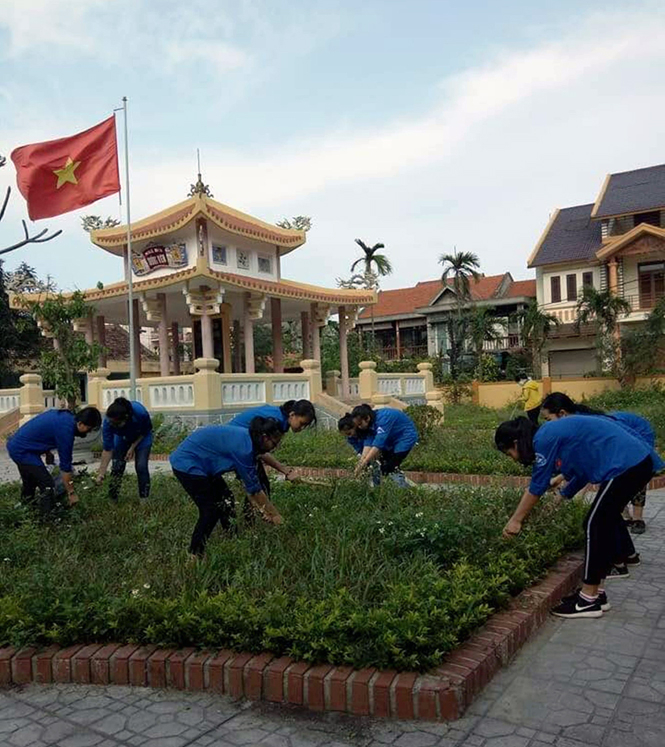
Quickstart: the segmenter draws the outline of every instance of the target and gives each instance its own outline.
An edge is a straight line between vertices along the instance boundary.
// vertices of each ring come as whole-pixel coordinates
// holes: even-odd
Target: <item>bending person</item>
[[[307,399],[302,400],[290,400],[280,406],[266,404],[258,407],[250,408],[235,416],[227,425],[248,429],[254,417],[272,418],[277,421],[281,432],[285,434],[290,430],[296,434],[316,423],[316,415],[314,405]],[[287,480],[297,479],[296,471],[283,465],[271,454],[266,453],[260,456],[258,467],[259,478],[265,492],[270,495],[270,483],[263,465],[267,465],[284,475]]]
[[[380,459],[382,475],[390,475],[391,479],[403,488],[407,486],[406,478],[399,467],[418,441],[418,432],[412,420],[400,410],[389,408],[374,410],[366,403],[355,407],[351,413],[352,420],[356,428],[356,436],[364,441],[363,451],[355,471],[356,476],[378,459]]]
[[[345,437],[348,444],[353,448],[359,459],[362,458],[365,446],[365,442],[363,438],[359,437],[358,430],[355,425],[351,413],[347,413],[338,420],[338,431]],[[374,460],[370,467],[371,473],[370,482],[371,486],[378,486],[381,481],[381,477],[380,460]]]
[[[99,485],[105,477],[109,464],[113,459],[109,489],[109,498],[116,503],[127,462],[134,459],[138,482],[139,498],[144,500],[149,497],[150,489],[149,457],[153,441],[151,418],[146,408],[139,401],[131,401],[119,396],[108,408],[103,424],[103,452],[96,480]]]
[[[522,402],[525,415],[537,426],[541,407],[542,398],[539,391],[538,383],[526,374],[522,374],[516,377],[516,382],[520,385],[521,389],[520,401]]]
[[[558,464],[569,482],[560,490],[563,497],[571,498],[588,483],[599,484],[599,489],[584,522],[586,537],[585,562],[582,590],[564,600],[551,611],[554,615],[566,618],[584,617],[599,618],[610,607],[603,585],[615,559],[625,554],[632,541],[621,515],[632,491],[646,486],[654,473],[665,466],[660,457],[639,438],[611,419],[574,415],[546,423],[537,430],[531,421],[523,417],[502,423],[494,434],[497,448],[519,463],[533,466],[531,482],[503,531],[505,538],[515,537],[538,500],[549,489],[551,476]]]
[[[656,439],[653,428],[648,420],[636,414],[623,411],[616,411],[608,413],[575,402],[564,393],[554,392],[545,398],[542,404],[543,417],[547,420],[553,420],[573,414],[603,416],[610,417],[642,438],[650,448],[654,448]],[[629,521],[630,531],[635,534],[643,534],[646,530],[643,514],[646,501],[646,487],[634,494],[630,501],[633,506],[633,519]],[[614,574],[627,576],[627,571]],[[617,567],[621,569],[621,564]]]
[[[48,454],[52,459],[51,451],[58,450],[60,473],[71,506],[78,502],[72,479],[72,465],[74,438],[84,437],[91,431],[99,428],[101,424],[101,415],[95,407],[87,407],[75,414],[68,410],[49,410],[32,418],[19,429],[8,441],[7,448],[10,457],[16,464],[22,480],[22,498],[30,505],[36,508],[41,516],[47,516],[55,506],[55,482],[42,460],[42,454]]]
[[[275,449],[282,437],[282,432],[276,420],[256,417],[251,421],[249,429],[227,426],[212,425],[200,428],[187,437],[169,457],[174,474],[199,509],[199,517],[192,535],[189,551],[192,556],[202,557],[209,537],[218,522],[227,530],[231,529],[235,513],[235,499],[224,478],[225,473],[236,472],[244,484],[252,504],[265,520],[274,524],[282,524],[282,518],[268,498],[259,481],[257,470],[257,461],[259,456]]]

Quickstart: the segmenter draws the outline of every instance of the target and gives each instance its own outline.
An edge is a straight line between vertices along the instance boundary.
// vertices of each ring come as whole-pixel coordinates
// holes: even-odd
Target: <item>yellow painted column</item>
[[[373,395],[378,392],[378,376],[376,370],[377,364],[373,361],[361,361],[359,365],[360,369],[359,378],[359,395],[362,400],[371,400]]]
[[[41,376],[34,374],[24,374],[19,379],[22,385],[20,392],[20,412],[21,416],[20,425],[24,424],[33,417],[45,411],[44,396]]]

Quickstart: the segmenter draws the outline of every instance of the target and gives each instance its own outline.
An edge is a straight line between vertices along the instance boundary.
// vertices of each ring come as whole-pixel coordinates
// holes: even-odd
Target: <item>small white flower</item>
[[[5,557],[4,560],[4,562],[10,562],[10,558],[9,557]]]
[[[150,589],[150,584],[148,583],[144,583],[143,588],[146,589]]]
[[[309,513],[308,516],[309,518],[313,518],[313,513]]]
[[[385,533],[385,529],[384,527],[380,527],[379,530],[380,533],[383,534]]]
[[[133,597],[137,597],[140,593],[139,589],[134,589],[130,592]]]

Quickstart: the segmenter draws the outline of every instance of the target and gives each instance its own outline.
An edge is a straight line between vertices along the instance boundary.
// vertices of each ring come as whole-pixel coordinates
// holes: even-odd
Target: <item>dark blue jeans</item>
[[[151,444],[146,446],[139,445],[135,450],[134,457],[136,472],[138,480],[139,498],[148,498],[150,491],[150,487],[149,458],[151,450]],[[111,478],[109,486],[109,498],[114,501],[117,501],[120,488],[126,465],[126,455],[129,445],[124,443],[115,447],[113,451],[112,458]]]

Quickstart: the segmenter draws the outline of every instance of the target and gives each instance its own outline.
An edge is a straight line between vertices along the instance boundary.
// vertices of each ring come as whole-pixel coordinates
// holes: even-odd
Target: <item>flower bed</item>
[[[332,487],[275,485],[275,500],[287,521],[283,527],[240,525],[238,537],[227,538],[218,529],[210,543],[208,558],[197,566],[188,566],[185,551],[195,517],[194,508],[171,477],[156,476],[151,501],[139,505],[134,481],[127,478],[119,506],[110,505],[98,489],[81,485],[81,505],[56,526],[37,526],[15,504],[18,492],[15,485],[0,488],[0,545],[2,549],[0,584],[0,645],[29,645],[122,642],[286,655],[303,662],[418,671],[429,670],[516,594],[537,579],[564,551],[580,545],[582,506],[574,502],[559,509],[555,521],[547,515],[550,507],[546,498],[517,542],[504,543],[499,534],[518,497],[517,490],[466,487],[400,490],[388,485],[370,494],[363,484],[338,480]]]

